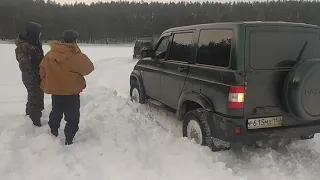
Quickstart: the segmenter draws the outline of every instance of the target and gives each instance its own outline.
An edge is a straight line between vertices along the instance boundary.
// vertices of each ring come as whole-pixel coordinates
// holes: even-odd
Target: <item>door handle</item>
[[[187,68],[188,67],[181,67],[183,66],[179,67],[178,69],[180,72],[184,72]]]
[[[160,67],[161,64],[157,63],[156,66],[159,67]]]

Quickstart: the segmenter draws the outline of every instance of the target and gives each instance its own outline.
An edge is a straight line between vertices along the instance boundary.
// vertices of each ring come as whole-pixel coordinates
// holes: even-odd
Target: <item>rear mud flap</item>
[[[231,144],[230,143],[217,138],[211,137],[212,147],[212,151],[222,151],[229,150],[231,148]]]

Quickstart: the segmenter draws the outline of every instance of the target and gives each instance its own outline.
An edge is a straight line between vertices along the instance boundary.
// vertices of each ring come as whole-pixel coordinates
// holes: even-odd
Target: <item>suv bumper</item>
[[[244,144],[253,144],[258,141],[270,140],[274,139],[293,138],[299,138],[302,136],[307,136],[313,134],[320,133],[320,123],[319,121],[315,123],[304,125],[285,127],[270,128],[253,130],[247,130],[246,121],[243,119],[234,119],[222,117],[217,118],[221,120],[216,124],[220,124],[220,131],[224,132],[220,138],[228,142],[232,142]],[[235,131],[236,127],[240,127],[240,133],[236,135]],[[245,124],[242,123],[245,122]]]

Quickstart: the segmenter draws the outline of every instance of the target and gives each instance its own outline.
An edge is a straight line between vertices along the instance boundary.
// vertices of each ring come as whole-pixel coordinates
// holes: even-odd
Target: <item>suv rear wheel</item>
[[[229,142],[226,142],[211,136],[211,132],[214,130],[209,126],[208,121],[212,117],[210,113],[202,108],[198,108],[190,111],[186,114],[183,120],[183,136],[188,138],[189,139],[194,139],[197,144],[211,148],[212,151],[220,151],[229,150],[231,147]]]
[[[190,139],[194,139],[197,144],[210,147],[212,146],[211,128],[210,130],[210,128],[207,121],[208,117],[208,112],[201,108],[198,109],[189,111],[185,116],[183,122],[183,135],[184,137],[188,137]]]

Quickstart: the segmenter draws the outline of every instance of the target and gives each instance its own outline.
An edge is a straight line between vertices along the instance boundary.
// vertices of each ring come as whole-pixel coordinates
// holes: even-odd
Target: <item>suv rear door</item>
[[[228,110],[228,100],[230,85],[237,85],[237,78],[233,78],[234,70],[232,70],[231,61],[232,56],[235,52],[235,41],[236,43],[234,32],[232,28],[227,28],[225,27],[221,28],[201,28],[198,32],[196,45],[197,49],[195,53],[195,60],[190,65],[186,85],[190,90],[191,88],[193,92],[201,94],[210,99],[214,106],[216,112],[220,114],[230,115],[231,114]],[[244,112],[240,112],[241,117]],[[234,112],[238,111],[232,110],[234,116]],[[239,116],[239,113],[235,114]]]
[[[189,60],[193,57],[191,56],[192,44],[194,35],[194,31],[183,31],[177,32],[172,34],[172,40],[169,48],[168,57],[163,63],[163,68],[161,74],[161,102],[172,108],[177,109],[179,99],[181,93],[183,89],[186,78],[189,65],[188,64]]]
[[[320,53],[319,49],[320,45],[319,36],[312,28],[280,26],[262,26],[260,27],[247,27],[246,30],[246,70],[247,86],[245,100],[245,114],[248,114],[247,118],[261,118],[277,116],[283,116],[282,126],[297,125],[306,122],[293,117],[285,111],[282,97],[284,81],[288,73],[295,63],[300,51],[307,40],[308,43],[302,56],[302,59],[315,58],[320,58]],[[266,123],[249,123],[249,129],[256,129],[264,127],[271,127],[280,126],[280,121],[274,120],[270,120],[268,125],[263,125]]]

